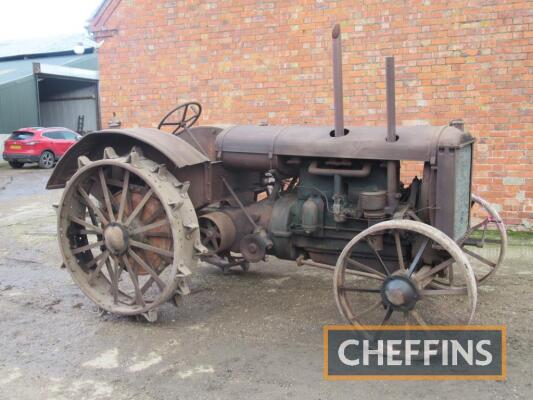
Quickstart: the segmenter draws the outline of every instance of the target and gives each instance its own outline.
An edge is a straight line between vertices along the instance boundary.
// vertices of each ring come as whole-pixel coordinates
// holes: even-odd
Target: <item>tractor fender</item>
[[[50,189],[63,188],[68,180],[72,177],[78,168],[78,157],[85,156],[94,161],[102,158],[105,147],[112,147],[119,156],[128,154],[134,146],[138,146],[142,149],[144,156],[159,164],[163,164],[173,173],[182,168],[195,165],[208,163],[209,159],[190,144],[176,136],[154,128],[134,128],[130,129],[108,129],[91,133],[86,135],[67,151],[57,164],[45,188]]]

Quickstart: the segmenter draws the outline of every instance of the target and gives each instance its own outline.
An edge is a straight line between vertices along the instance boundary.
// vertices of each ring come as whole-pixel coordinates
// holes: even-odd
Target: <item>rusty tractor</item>
[[[473,320],[477,299],[477,285],[490,276],[503,261],[507,240],[505,226],[495,209],[483,199],[471,193],[474,137],[467,133],[460,119],[443,126],[396,126],[395,107],[394,58],[386,58],[387,127],[344,127],[340,28],[337,24],[332,31],[335,121],[333,126],[194,126],[203,110],[198,102],[183,103],[165,116],[157,128],[109,129],[85,136],[60,160],[47,185],[48,189],[65,188],[58,209],[58,239],[65,266],[80,289],[104,311],[124,315],[141,315],[152,321],[157,318],[157,306],[190,293],[189,281],[198,261],[214,264],[227,274],[234,269],[248,270],[250,264],[264,260],[269,255],[333,271],[333,294],[341,315],[352,324],[467,324]],[[406,184],[400,181],[400,162],[413,160],[424,166],[422,174]]]

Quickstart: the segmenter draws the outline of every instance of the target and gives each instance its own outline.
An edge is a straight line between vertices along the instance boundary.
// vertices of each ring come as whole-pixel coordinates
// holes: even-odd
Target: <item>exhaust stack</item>
[[[340,137],[344,136],[344,125],[343,102],[343,93],[342,70],[342,58],[341,35],[340,24],[335,24],[332,31],[333,47],[333,71],[334,93],[335,130],[335,137]]]
[[[386,57],[386,91],[387,113],[387,134],[386,141],[392,143],[397,141],[398,137],[396,131],[396,120],[395,97],[394,57]],[[399,202],[399,186],[398,188],[400,164],[399,161],[388,160],[387,163],[387,193],[388,211],[391,215],[396,208]]]

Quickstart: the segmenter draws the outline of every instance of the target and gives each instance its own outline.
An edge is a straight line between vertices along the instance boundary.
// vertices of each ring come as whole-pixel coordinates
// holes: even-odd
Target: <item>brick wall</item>
[[[477,138],[474,191],[500,206],[506,223],[528,228],[533,221],[533,2],[505,0],[452,0],[330,1],[326,0],[264,1],[244,0],[206,1],[111,0],[93,21],[92,28],[98,38],[106,40],[99,51],[100,62],[102,119],[105,127],[114,111],[125,126],[154,126],[168,109],[179,103],[192,99],[200,101],[205,108],[201,123],[332,124],[331,39],[330,30],[333,22],[340,22],[343,30],[345,115],[347,125],[381,125],[385,124],[384,56],[395,55],[396,63],[398,121],[403,124],[444,124],[455,118],[463,118],[467,127]]]

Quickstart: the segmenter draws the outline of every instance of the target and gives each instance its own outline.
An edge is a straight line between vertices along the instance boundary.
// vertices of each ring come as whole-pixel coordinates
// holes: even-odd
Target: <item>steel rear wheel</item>
[[[135,315],[148,313],[180,291],[187,292],[186,278],[190,273],[189,267],[194,266],[197,260],[196,252],[201,250],[197,218],[192,204],[186,192],[188,186],[181,183],[163,167],[143,157],[140,149],[134,148],[131,153],[123,157],[118,157],[112,148],[104,150],[104,159],[93,162],[83,156],[78,159],[79,169],[69,181],[63,194],[58,212],[58,224],[59,242],[64,262],[74,281],[88,297],[107,312],[125,315]]]
[[[456,243],[437,229],[421,222],[405,220],[393,220],[379,223],[370,227],[356,236],[346,245],[338,259],[334,275],[334,295],[340,313],[349,323],[360,326],[367,325],[424,325],[467,324],[472,321],[475,311],[477,299],[477,288],[474,274],[468,260]],[[436,279],[449,269],[453,269],[461,286],[440,285]],[[385,245],[379,246],[381,234]]]

